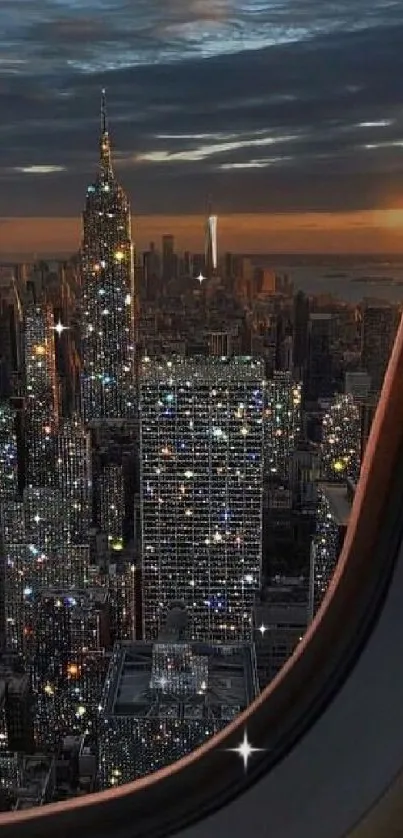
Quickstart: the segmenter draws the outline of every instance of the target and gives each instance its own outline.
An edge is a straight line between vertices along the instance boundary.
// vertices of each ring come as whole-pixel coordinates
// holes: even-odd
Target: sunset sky
[[[126,0],[18,0],[2,0],[0,15],[0,256],[77,251],[86,186],[93,180],[97,166],[100,88],[106,86],[116,172],[132,202],[134,238],[140,250],[167,231],[176,235],[179,248],[202,250],[203,220],[207,195],[211,193],[219,220],[220,248],[244,251],[403,252],[403,3],[390,0],[340,0],[335,4],[316,0],[163,0],[136,0],[135,7]]]

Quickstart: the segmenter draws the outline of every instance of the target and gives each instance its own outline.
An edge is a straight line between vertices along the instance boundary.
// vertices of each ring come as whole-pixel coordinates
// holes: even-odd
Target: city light
[[[193,252],[185,250],[190,221],[173,232],[158,227],[158,238],[131,214],[129,199],[116,176],[103,90],[93,181],[84,191],[80,241],[72,254],[3,264],[0,293],[0,514],[2,653],[0,663],[0,750],[4,804],[13,811],[124,784],[177,761],[230,724],[276,675],[296,646],[330,586],[342,547],[364,451],[392,346],[399,306],[376,300],[358,304],[325,295],[324,261],[320,258],[320,295],[308,282],[317,276],[306,255],[288,261],[277,255],[263,256],[239,239],[230,253],[230,226],[222,219],[224,253],[218,248],[218,219],[209,206]],[[222,752],[223,766],[232,760],[246,772],[261,748],[250,742],[247,729]],[[35,757],[47,779],[34,799],[24,794],[24,765]],[[356,267],[343,265],[337,284],[356,279]],[[157,201],[152,182],[149,195],[139,196],[139,208]],[[70,200],[68,177],[53,207]],[[32,243],[21,225],[21,247],[27,254]],[[245,162],[246,167],[272,165],[275,159]],[[140,254],[133,245],[133,239],[150,243]],[[400,282],[390,278],[395,299]],[[216,199],[230,207],[228,194]],[[357,281],[367,284],[362,268]],[[368,119],[360,128],[377,126]]]

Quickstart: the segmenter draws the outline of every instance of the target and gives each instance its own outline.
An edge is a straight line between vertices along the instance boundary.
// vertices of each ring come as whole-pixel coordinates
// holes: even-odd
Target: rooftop
[[[216,646],[201,642],[189,643],[166,643],[129,642],[116,645],[107,678],[103,700],[103,717],[119,716],[193,719],[198,718],[232,718],[243,708],[250,704],[258,692],[253,645],[247,643],[231,644]],[[180,657],[187,667],[171,666],[171,659]],[[158,680],[156,676],[156,659],[162,677]]]
[[[308,603],[292,603],[282,602],[273,603],[268,602],[257,605],[254,609],[253,615],[254,619],[254,624],[257,630],[262,626],[269,630],[279,628],[288,628],[293,627],[306,628],[308,620]]]
[[[174,378],[177,384],[181,383],[186,384],[188,380],[203,379],[209,380],[213,373],[216,378],[221,378],[235,382],[260,381],[264,378],[264,364],[262,360],[248,356],[222,357],[215,356],[190,358],[179,356],[170,360],[153,358],[154,359],[144,358],[141,365],[143,382],[167,383]]]
[[[324,495],[329,503],[330,511],[336,523],[342,526],[347,526],[350,517],[352,504],[350,496],[346,485],[340,485],[329,483],[319,483],[318,488]]]

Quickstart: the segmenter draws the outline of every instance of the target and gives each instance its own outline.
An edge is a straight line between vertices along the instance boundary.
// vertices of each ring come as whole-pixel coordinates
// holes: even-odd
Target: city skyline
[[[368,252],[399,251],[402,196],[400,90],[403,10],[379,0],[362,9],[342,1],[328,9],[311,0],[295,5],[287,1],[258,10],[246,0],[227,0],[159,6],[153,1],[141,5],[134,29],[122,2],[115,4],[113,17],[94,0],[83,11],[65,0],[50,9],[46,3],[24,4],[24,14],[17,17],[11,3],[3,2],[4,38],[0,68],[3,126],[0,211],[0,253],[53,252],[76,250],[75,221],[80,213],[79,197],[91,174],[99,90],[105,86],[110,94],[116,153],[116,170],[130,197],[135,225],[134,238],[140,249],[158,235],[159,225],[179,238],[182,247],[197,250],[197,230],[202,223],[207,192],[213,195],[224,248],[231,250],[241,238],[244,252],[272,250]],[[23,239],[30,218],[32,247]],[[284,230],[278,245],[278,224]]]
[[[167,0],[163,13],[156,0],[98,0],[31,0],[4,0],[0,12],[0,149],[0,458],[0,815],[110,789],[169,766],[224,729],[258,699],[292,654],[304,654],[305,635],[319,607],[331,634],[343,610],[343,584],[352,603],[355,582],[342,551],[349,520],[355,525],[375,445],[387,466],[389,453],[379,433],[380,417],[393,442],[393,418],[383,400],[388,388],[398,416],[399,401],[390,384],[401,347],[396,335],[403,311],[402,180],[403,117],[400,112],[402,10],[396,0],[329,4],[299,0]],[[299,700],[301,679],[289,688],[290,724],[273,710],[280,741],[259,742],[257,727],[219,751],[247,759],[276,752],[302,727],[290,704]],[[305,673],[316,685],[317,627],[314,623]],[[324,612],[339,578],[334,624]],[[366,547],[359,525],[352,554]],[[381,486],[384,471],[374,458],[373,473]],[[345,666],[362,646],[348,645]],[[361,644],[360,613],[351,624]],[[305,711],[318,706],[302,696]],[[375,606],[371,582],[367,602]]]

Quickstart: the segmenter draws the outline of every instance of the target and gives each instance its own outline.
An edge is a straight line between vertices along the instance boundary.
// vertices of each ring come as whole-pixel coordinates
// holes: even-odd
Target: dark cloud
[[[111,129],[116,153],[116,169],[132,200],[134,212],[149,213],[199,212],[204,208],[206,191],[213,191],[218,211],[259,211],[336,210],[372,208],[386,197],[396,201],[403,189],[403,116],[401,103],[403,3],[294,0],[257,5],[249,0],[137,0],[135,26],[132,2],[89,0],[83,12],[78,0],[30,3],[18,0],[27,13],[17,18],[10,0],[2,0],[5,40],[0,46],[0,180],[0,215],[72,215],[80,211],[85,188],[96,168],[99,90],[104,85],[108,88]]]

